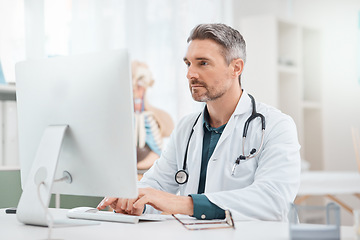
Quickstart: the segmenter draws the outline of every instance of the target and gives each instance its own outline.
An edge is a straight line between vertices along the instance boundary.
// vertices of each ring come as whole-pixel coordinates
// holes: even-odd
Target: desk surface
[[[52,234],[52,239],[62,239],[66,240],[77,239],[95,240],[103,239],[110,240],[114,239],[155,240],[167,239],[176,240],[222,239],[230,240],[233,239],[250,239],[259,240],[263,239],[272,240],[284,240],[289,239],[288,232],[288,224],[280,222],[236,222],[236,230],[230,229],[205,230],[195,231],[186,230],[182,225],[175,220],[168,220],[161,222],[141,222],[138,224],[131,224],[103,222],[99,225],[90,226],[64,227],[54,228]],[[0,230],[1,239],[14,240],[23,239],[21,240],[32,239],[44,239],[47,237],[48,229],[44,227],[37,227],[25,225],[18,222],[14,214],[5,214],[4,209],[0,209]],[[352,227],[341,227],[341,235],[343,240],[357,239],[356,238]],[[65,217],[67,210],[61,209],[54,209],[54,217]]]

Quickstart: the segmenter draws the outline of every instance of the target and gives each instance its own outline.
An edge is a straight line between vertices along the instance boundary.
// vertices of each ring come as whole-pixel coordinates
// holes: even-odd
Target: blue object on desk
[[[6,84],[5,79],[2,68],[1,61],[0,62],[0,84],[5,84],[5,82]]]
[[[304,240],[308,239],[315,240],[340,240],[340,207],[335,203],[331,202],[325,206],[304,206],[296,205],[292,204],[290,209],[289,216],[289,231],[291,240]]]

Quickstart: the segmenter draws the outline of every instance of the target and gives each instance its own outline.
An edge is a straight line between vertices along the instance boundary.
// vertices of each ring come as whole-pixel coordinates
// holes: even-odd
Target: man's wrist
[[[216,205],[209,201],[209,199],[203,194],[190,194],[189,196],[192,198],[193,202],[193,212],[194,212],[192,216],[198,219],[224,219],[225,217],[225,211]]]
[[[182,209],[178,212],[181,214],[188,215],[192,216],[193,214],[194,209],[193,205],[193,201],[191,197],[189,196],[181,196],[182,199],[180,205]]]

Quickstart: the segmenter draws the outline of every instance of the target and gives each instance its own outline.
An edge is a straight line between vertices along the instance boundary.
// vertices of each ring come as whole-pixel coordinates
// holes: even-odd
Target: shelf
[[[1,100],[8,101],[16,101],[16,89],[15,85],[9,84],[0,84],[0,102]]]
[[[241,31],[248,43],[248,60],[245,73],[246,77],[244,83],[261,101],[278,108],[283,112],[292,117],[298,129],[299,141],[302,146],[301,150],[301,157],[309,161],[313,169],[323,169],[324,161],[323,119],[322,68],[322,33],[317,29],[311,29],[297,23],[275,17],[275,16],[264,15],[262,16],[243,17],[240,23]]]
[[[15,94],[16,93],[16,89],[15,85],[9,84],[0,84],[0,94],[3,93],[11,93]]]
[[[322,107],[320,102],[310,101],[303,101],[302,106],[305,109],[307,109],[320,110]]]
[[[298,47],[301,43],[300,42],[300,28],[297,24],[291,23],[287,21],[279,20],[277,26],[277,53],[279,64],[286,66],[295,66],[299,64],[299,52]]]
[[[299,72],[299,71],[298,67],[297,67],[293,65],[284,65],[280,64],[279,63],[278,68],[279,73],[294,74],[298,74]]]
[[[0,166],[0,171],[13,171],[20,170],[20,166]]]

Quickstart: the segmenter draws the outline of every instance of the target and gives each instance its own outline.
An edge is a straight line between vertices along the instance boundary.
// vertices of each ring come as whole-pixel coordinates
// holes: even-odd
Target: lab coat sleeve
[[[281,120],[267,127],[267,132],[265,136],[264,148],[257,158],[258,165],[255,171],[253,183],[248,186],[243,188],[219,192],[207,193],[206,195],[211,202],[224,209],[229,209],[236,220],[264,220],[287,221],[287,216],[290,204],[295,199],[300,183],[300,155],[296,127],[293,121],[290,117],[285,115]]]
[[[146,172],[141,180],[138,184],[139,188],[149,187],[174,194],[177,193],[179,186],[175,181],[175,174],[177,171],[177,165],[175,155],[176,150],[173,137],[174,138],[173,134],[172,134],[168,143],[162,153],[159,159],[155,161],[154,165]]]
[[[178,159],[177,157],[182,150],[179,146],[184,145],[183,141],[186,141],[186,139],[178,136],[185,131],[190,132],[189,121],[193,121],[191,120],[199,114],[195,115],[190,115],[181,120],[171,135],[169,140],[159,159],[155,161],[154,165],[146,172],[140,182],[138,182],[138,187],[141,188],[150,187],[156,189],[174,194],[177,194],[179,190],[179,184],[176,183],[175,179],[175,175],[178,170],[182,168],[183,159]],[[147,206],[146,213],[156,213],[151,206]],[[184,154],[180,154],[181,157]]]
[[[171,136],[169,141],[166,147],[162,153],[159,159],[155,161],[154,165],[145,173],[143,177],[138,183],[138,188],[144,188],[148,187],[168,192],[175,194],[178,190],[178,185],[173,183],[174,175],[173,173],[177,167],[176,166],[175,158],[171,154],[174,150],[174,143],[173,136]],[[159,214],[162,213],[149,205],[147,205],[144,213],[151,214]]]

